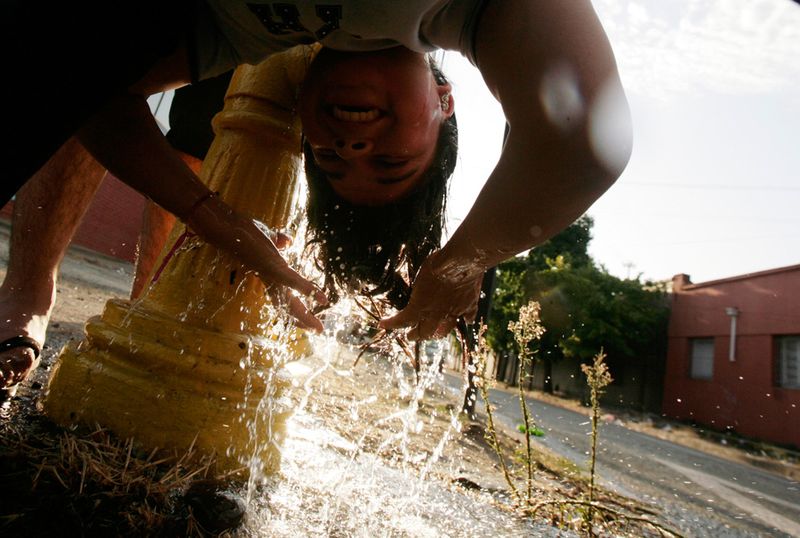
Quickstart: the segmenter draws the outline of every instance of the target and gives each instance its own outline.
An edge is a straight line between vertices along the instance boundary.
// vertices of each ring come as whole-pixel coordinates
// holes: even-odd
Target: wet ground
[[[242,536],[470,536],[570,535],[576,515],[548,512],[533,523],[511,511],[506,485],[495,455],[484,439],[482,425],[458,418],[461,397],[447,389],[443,378],[433,374],[426,389],[419,392],[410,369],[382,356],[365,357],[353,368],[357,350],[330,339],[315,341],[316,353],[296,366],[293,396],[299,408],[291,423],[281,474],[256,487],[240,488],[238,493],[250,501],[246,526],[235,532]],[[64,262],[58,289],[59,298],[51,322],[42,366],[14,400],[2,410],[2,442],[6,449],[29,431],[47,423],[36,409],[53,362],[66,341],[81,338],[84,320],[101,312],[107,298],[127,296],[132,276],[132,265],[73,247]],[[577,469],[544,450],[538,456],[536,489],[541,498],[582,498],[586,483]],[[658,518],[659,507],[648,506],[647,498],[634,491],[629,507],[639,505],[644,513]],[[509,429],[501,438],[507,453],[513,456],[522,438]],[[0,525],[18,523],[25,510],[8,513],[9,502],[2,502]],[[47,501],[47,491],[39,490],[17,496],[33,502]],[[49,484],[53,492],[80,498],[54,478]],[[617,534],[643,535],[641,526],[619,526]],[[625,500],[609,493],[606,499],[615,506],[626,506]],[[0,236],[0,267],[4,267],[6,241]],[[688,526],[690,535],[702,535],[702,524]],[[37,472],[36,462],[23,462],[32,474]],[[180,528],[197,534],[202,532],[190,526]],[[84,488],[84,477],[78,479],[79,487]],[[560,524],[560,531],[547,522]],[[3,496],[16,494],[5,489]]]
[[[459,419],[458,400],[441,388],[420,389],[411,370],[382,356],[364,356],[354,369],[356,350],[322,338],[315,343],[316,354],[293,366],[295,385],[292,396],[298,409],[291,421],[280,474],[256,485],[230,480],[230,491],[247,503],[246,523],[232,533],[237,536],[464,536],[477,532],[496,536],[567,535],[568,521],[560,531],[546,522],[533,523],[512,510],[494,453],[485,442],[480,425]],[[50,423],[39,411],[50,372],[61,348],[71,340],[82,340],[85,320],[101,312],[108,298],[128,296],[133,270],[131,264],[72,247],[61,266],[57,305],[53,313],[40,368],[20,388],[18,396],[0,408],[0,472],[4,486],[0,493],[0,533],[24,536],[69,535],[141,535],[145,528],[147,535],[214,535],[196,522],[187,500],[192,481],[171,477],[187,470],[152,464],[145,453],[105,432],[88,430],[64,431]],[[550,494],[562,486],[577,492],[582,485],[559,480],[558,471],[541,470],[541,492]],[[510,436],[500,436],[507,453],[512,456],[520,441]],[[4,275],[7,239],[0,235],[0,276]],[[144,475],[135,476],[133,460]]]

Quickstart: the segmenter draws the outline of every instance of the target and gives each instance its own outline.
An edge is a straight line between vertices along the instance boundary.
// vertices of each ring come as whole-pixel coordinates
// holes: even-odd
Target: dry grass
[[[66,431],[38,418],[34,427],[6,423],[0,435],[0,476],[3,482],[1,531],[10,535],[55,535],[178,536],[207,536],[193,516],[191,509],[182,503],[183,495],[193,482],[213,476],[214,456],[201,456],[192,448],[182,454],[165,454],[155,450],[147,453],[140,451],[132,440],[119,440],[107,431],[99,427],[93,431]]]

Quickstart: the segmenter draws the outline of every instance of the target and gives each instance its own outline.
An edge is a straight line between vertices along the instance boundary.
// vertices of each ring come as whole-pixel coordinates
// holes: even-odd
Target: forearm
[[[196,233],[209,243],[235,255],[249,268],[259,271],[263,270],[266,259],[272,254],[277,254],[273,246],[267,254],[263,249],[272,247],[270,242],[252,220],[236,212],[215,196],[199,179],[174,149],[168,143],[157,126],[143,98],[133,94],[124,94],[111,101],[91,119],[80,132],[81,140],[89,151],[117,177],[183,221]]]
[[[117,96],[104,106],[81,130],[80,137],[86,148],[117,177],[182,220],[205,241],[233,255],[247,268],[256,272],[267,286],[290,287],[324,305],[327,301],[325,295],[311,282],[289,267],[278,251],[267,231],[250,218],[235,211],[211,193],[169,145],[157,126],[143,98],[137,94],[126,93]],[[297,319],[300,326],[318,331],[322,330],[321,322],[308,310],[299,299],[287,293],[288,311]]]
[[[474,262],[476,269],[482,271],[516,254],[541,244],[565,228],[584,213],[613,183],[618,174],[595,161],[585,139],[559,140],[550,145],[532,143],[521,134],[519,138],[515,137],[512,128],[500,161],[479,195],[470,211],[443,249],[448,258]]]
[[[209,192],[168,143],[158,127],[143,96],[124,92],[116,96],[102,107],[84,126],[79,133],[80,140],[99,162],[121,180],[179,218],[185,219],[195,203]]]

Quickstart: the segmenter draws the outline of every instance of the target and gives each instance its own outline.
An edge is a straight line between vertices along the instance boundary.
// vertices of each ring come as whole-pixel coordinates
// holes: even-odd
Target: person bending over
[[[289,287],[324,304],[325,294],[287,265],[271,242],[249,218],[235,213],[211,193],[170,149],[150,115],[144,98],[153,93],[219,74],[241,63],[256,63],[273,53],[316,41],[330,52],[314,61],[318,73],[329,73],[327,86],[306,80],[300,107],[308,145],[332,190],[355,203],[371,204],[375,201],[363,196],[365,183],[381,187],[388,198],[403,199],[424,179],[432,157],[413,144],[418,138],[430,149],[446,118],[440,88],[432,78],[423,77],[424,53],[437,49],[459,50],[478,67],[487,86],[501,104],[510,129],[500,159],[469,213],[447,243],[422,261],[406,308],[381,323],[387,329],[410,327],[410,338],[448,333],[458,318],[474,314],[483,270],[550,238],[584,212],[618,178],[630,155],[630,120],[610,46],[589,0],[410,0],[406,2],[343,0],[335,4],[303,2],[260,3],[213,0],[136,4],[136,10],[115,2],[49,3],[45,8],[20,0],[2,4],[0,40],[9,53],[7,71],[18,76],[22,86],[4,85],[5,102],[16,102],[21,86],[36,107],[11,107],[6,121],[18,131],[14,146],[3,148],[6,196],[12,194],[75,132],[89,151],[118,177],[181,219],[204,239],[236,256],[269,286]],[[301,325],[322,328],[315,316],[308,309],[297,313]]]
[[[13,208],[6,273],[0,289],[0,400],[13,397],[18,386],[38,364],[51,314],[55,305],[58,269],[70,242],[106,173],[106,169],[90,156],[77,139],[71,138],[17,194]],[[175,93],[169,113],[170,127],[166,137],[179,156],[197,174],[214,136],[210,120],[222,107],[232,71],[197,84],[181,88]],[[175,221],[175,217],[147,200],[143,216],[143,226],[136,249],[137,254],[131,298],[138,298]]]
[[[385,196],[380,186],[371,187],[372,205],[352,204],[332,191],[307,144],[306,173],[311,180],[308,186],[308,235],[320,269],[325,274],[341,278],[326,278],[325,290],[333,297],[356,290],[376,295],[388,292],[390,303],[401,309],[408,299],[407,275],[414,275],[413,260],[422,260],[440,244],[448,179],[453,172],[457,150],[457,130],[450,85],[433,60],[428,59],[429,74],[444,90],[440,105],[448,110],[448,118],[440,131],[426,178],[408,195],[395,200]],[[6,322],[0,335],[5,344],[0,356],[0,380],[5,380],[6,397],[11,396],[17,386],[36,365],[55,298],[54,291],[58,265],[105,172],[73,139],[64,150],[60,151],[25,188],[16,201],[7,278],[0,290],[0,314]],[[170,127],[166,138],[188,166],[198,173],[214,137],[211,120],[223,107],[225,95],[232,72],[176,90],[170,109]],[[139,239],[131,298],[137,298],[148,285],[147,280],[175,222],[174,217],[149,201],[145,208],[142,232]],[[53,187],[63,188],[63,195],[56,197],[46,196]],[[42,297],[29,297],[30,290],[50,290]],[[306,47],[303,55],[313,57],[313,49]],[[407,273],[400,268],[404,261],[410,264]],[[26,243],[38,245],[39,249],[26,249]],[[346,220],[335,218],[346,213]]]

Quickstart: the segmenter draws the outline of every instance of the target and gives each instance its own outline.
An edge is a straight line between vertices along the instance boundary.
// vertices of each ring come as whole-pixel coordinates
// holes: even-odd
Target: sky
[[[682,272],[690,275],[694,283],[800,263],[800,59],[800,5],[789,0],[593,0],[593,4],[610,39],[631,109],[634,129],[634,150],[627,168],[616,184],[587,211],[595,220],[590,254],[614,275],[662,281]],[[452,183],[450,206],[452,229],[463,218],[499,155],[504,122],[500,109],[483,85],[478,72],[458,55],[448,53],[443,60],[446,74],[453,79],[461,142],[461,160]]]
[[[800,4],[790,0],[592,0],[614,50],[633,118],[634,142],[632,158],[618,182],[588,210],[595,223],[589,251],[596,261],[618,277],[666,280],[679,273],[687,273],[695,283],[800,263],[800,19]],[[459,161],[451,185],[449,205],[449,231],[453,232],[468,210],[497,161],[505,122],[499,105],[487,91],[478,71],[457,53],[440,54],[443,69],[452,82],[460,133]],[[169,94],[156,115],[165,124],[170,99]],[[149,102],[154,109],[160,96],[153,96]]]

